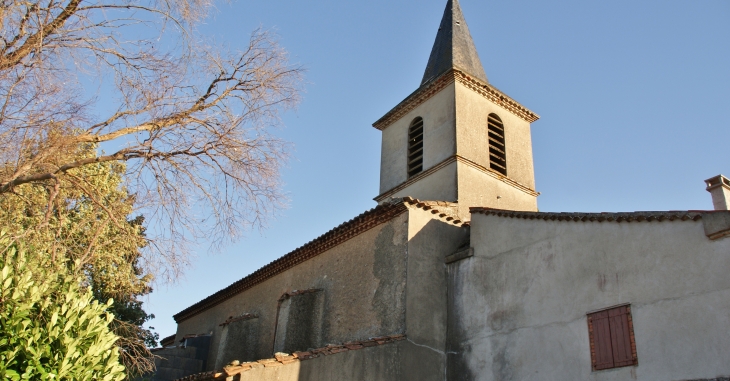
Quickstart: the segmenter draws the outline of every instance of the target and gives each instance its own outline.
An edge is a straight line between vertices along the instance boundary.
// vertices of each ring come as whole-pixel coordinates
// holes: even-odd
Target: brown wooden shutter
[[[594,371],[627,366],[638,365],[637,356],[630,305],[624,305],[588,314],[589,333],[592,367]]]
[[[602,311],[589,315],[590,322],[592,327],[592,343],[595,352],[593,364],[593,370],[599,370],[613,368],[614,364],[611,333],[609,319],[609,315],[608,311]]]
[[[608,311],[609,319],[609,323],[611,334],[611,341],[613,352],[613,360],[616,367],[626,366],[635,364],[633,355],[629,322],[629,310],[627,305],[621,307],[612,309]]]

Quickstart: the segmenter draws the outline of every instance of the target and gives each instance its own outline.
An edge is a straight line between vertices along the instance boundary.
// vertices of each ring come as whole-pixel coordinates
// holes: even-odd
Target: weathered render
[[[446,279],[442,253],[452,251],[469,240],[465,229],[451,216],[456,214],[455,205],[446,202],[432,203],[406,199],[371,210],[281,259],[292,257],[304,252],[312,257],[272,275],[265,275],[261,282],[239,292],[222,292],[192,306],[176,316],[178,323],[176,342],[181,343],[191,336],[210,336],[205,366],[197,371],[210,371],[221,368],[232,361],[252,361],[268,357],[277,352],[293,353],[334,343],[343,343],[386,335],[412,333],[413,337],[407,339],[409,351],[401,351],[404,361],[416,361],[431,356],[434,369],[442,369],[445,364]],[[322,245],[331,248],[317,252],[314,247]],[[439,243],[434,243],[427,237],[439,237]],[[255,274],[238,282],[245,284]],[[164,351],[158,354],[165,357]]]
[[[449,270],[450,309],[449,344],[451,380],[671,380],[712,379],[730,374],[730,276],[730,239],[711,240],[704,232],[703,217],[715,213],[657,212],[614,214],[560,214],[564,218],[547,213],[516,213],[477,208],[472,210],[471,239],[474,256],[451,264]],[[586,313],[620,304],[631,304],[639,366],[592,372]]]
[[[234,296],[211,308],[178,322],[178,341],[186,334],[211,333],[212,339],[207,370],[219,369],[233,360],[249,361],[270,357],[274,352],[298,350],[321,347],[329,343],[339,343],[392,333],[403,333],[405,326],[405,292],[407,249],[407,214],[404,213],[294,267]],[[228,349],[226,341],[241,338],[247,330],[246,345],[238,345],[239,353]],[[222,326],[227,319],[249,313],[257,316],[252,319]],[[286,304],[278,302],[282,296],[297,290],[322,290],[286,298]],[[285,346],[287,337],[299,334],[298,343],[292,342]],[[293,307],[290,302],[294,298],[306,300]]]
[[[381,195],[408,181],[406,166],[408,130],[410,124],[415,118],[421,116],[424,120],[424,172],[428,172],[456,154],[456,130],[455,99],[454,95],[455,83],[444,84],[440,82],[434,85],[434,89],[428,91],[438,91],[430,97],[395,121],[387,128],[382,130],[382,137],[380,187]],[[397,198],[404,194],[414,195],[421,199],[432,200],[457,201],[456,183],[450,184],[442,183],[448,179],[455,180],[455,171],[449,170],[446,178],[435,183],[418,188],[418,190],[406,188],[387,196]],[[436,171],[443,171],[439,166]],[[442,85],[446,86],[442,89],[438,89]]]
[[[603,213],[538,213],[530,127],[539,117],[488,83],[457,0],[449,1],[420,87],[373,125],[382,132],[381,175],[377,207],[360,215],[175,315],[179,327],[174,339],[167,337],[155,379],[299,381],[331,380],[422,381],[595,380],[730,381],[730,180],[721,175],[705,180],[715,211]]]

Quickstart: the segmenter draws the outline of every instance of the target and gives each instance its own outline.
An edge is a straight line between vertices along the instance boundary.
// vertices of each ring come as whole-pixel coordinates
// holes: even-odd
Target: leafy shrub
[[[82,288],[79,278],[67,275],[64,271],[54,271],[52,267],[29,263],[24,253],[13,246],[8,247],[8,241],[0,237],[0,312],[0,378],[14,380],[98,380],[113,381],[125,379],[124,367],[118,362],[119,352],[115,345],[117,338],[108,328],[114,316],[106,311],[111,304],[111,300],[105,305],[94,301],[91,290]]]

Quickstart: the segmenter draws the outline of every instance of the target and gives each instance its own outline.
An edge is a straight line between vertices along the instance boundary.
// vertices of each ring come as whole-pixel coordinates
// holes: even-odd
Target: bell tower
[[[381,204],[393,198],[409,196],[423,200],[458,202],[460,218],[469,220],[469,207],[476,206],[512,210],[537,211],[537,193],[535,188],[530,125],[540,117],[489,84],[460,7],[458,0],[448,0],[421,84],[415,91],[372,125],[382,132],[380,194],[374,199]]]

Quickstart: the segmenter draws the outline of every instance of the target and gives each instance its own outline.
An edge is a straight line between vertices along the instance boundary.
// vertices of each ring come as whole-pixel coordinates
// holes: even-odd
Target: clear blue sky
[[[533,146],[540,211],[618,211],[712,209],[711,201],[702,180],[721,173],[730,175],[730,8],[729,0],[682,1],[664,0],[630,1],[461,0],[461,5],[490,83],[541,116],[533,125]],[[419,86],[446,0],[404,1],[369,0],[360,2],[327,0],[311,1],[234,1],[221,3],[199,31],[233,49],[242,48],[255,27],[275,30],[294,61],[308,68],[306,92],[298,110],[285,115],[286,128],[278,133],[296,145],[292,160],[283,175],[290,206],[263,231],[250,231],[244,239],[218,253],[208,253],[203,246],[184,277],[175,284],[157,287],[144,306],[158,317],[152,323],[163,338],[177,330],[172,315],[374,206],[379,182],[380,132],[370,125]]]

